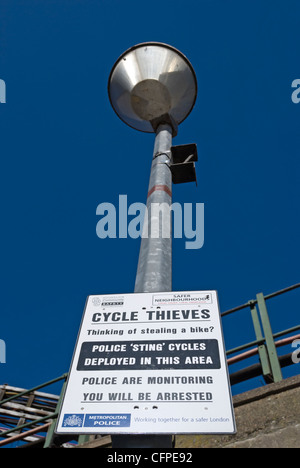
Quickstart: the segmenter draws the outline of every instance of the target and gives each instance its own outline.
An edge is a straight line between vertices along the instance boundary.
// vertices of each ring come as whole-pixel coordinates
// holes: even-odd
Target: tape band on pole
[[[163,191],[167,193],[170,197],[172,197],[172,193],[170,189],[167,185],[156,185],[152,187],[148,193],[147,199],[148,198],[154,193],[154,192],[160,190],[158,191]]]

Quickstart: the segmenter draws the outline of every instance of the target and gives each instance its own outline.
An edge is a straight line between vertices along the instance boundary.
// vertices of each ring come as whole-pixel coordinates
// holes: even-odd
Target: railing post
[[[55,427],[56,427],[57,417],[52,421],[52,422],[47,432],[44,445],[43,448],[51,448],[52,443],[53,443]],[[58,415],[59,413],[61,408],[64,395],[66,386],[66,378],[63,384],[59,399],[55,410]]]
[[[78,440],[78,445],[82,445],[89,442],[92,436],[93,438],[93,435],[88,435],[82,434],[84,435],[79,435]]]
[[[266,342],[266,346],[271,369],[272,379],[273,377],[273,382],[280,382],[283,378],[280,364],[276,348],[272,330],[271,325],[268,314],[265,299],[263,293],[259,293],[256,297],[257,299],[257,303],[260,314],[263,330]]]
[[[270,383],[272,378],[272,373],[268,357],[268,355],[265,343],[258,346],[258,351],[264,379],[266,383]],[[256,306],[256,301],[250,301],[249,304],[250,306],[252,319],[256,336],[257,341],[261,341],[264,340],[263,332],[262,331],[258,313]]]

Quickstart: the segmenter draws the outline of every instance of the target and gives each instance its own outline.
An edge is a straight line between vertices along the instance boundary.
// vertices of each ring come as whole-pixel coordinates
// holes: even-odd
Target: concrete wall
[[[176,448],[300,448],[300,374],[299,376],[290,378],[276,384],[271,384],[261,388],[244,393],[234,397],[234,403],[237,427],[237,434],[233,436],[176,436]]]

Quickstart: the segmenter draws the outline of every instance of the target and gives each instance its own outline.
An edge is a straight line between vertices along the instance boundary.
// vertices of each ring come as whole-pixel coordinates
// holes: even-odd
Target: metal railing
[[[45,448],[57,447],[71,440],[76,440],[76,436],[63,437],[55,435],[56,420],[59,414],[68,374],[65,374],[55,379],[28,390],[16,392],[7,397],[7,390],[13,387],[0,386],[0,421],[6,425],[15,425],[14,427],[0,428],[0,438],[5,440],[0,441],[0,447],[22,440],[28,444],[32,443],[32,438]],[[267,384],[281,381],[283,379],[282,368],[293,364],[292,353],[282,356],[278,355],[277,348],[291,343],[295,340],[300,338],[300,333],[277,341],[277,339],[300,330],[300,325],[273,334],[270,320],[266,305],[267,300],[300,288],[299,283],[266,296],[261,293],[257,294],[255,299],[220,314],[223,318],[235,313],[248,309],[251,315],[256,340],[250,342],[234,348],[227,351],[228,365],[236,364],[256,355],[259,355],[259,362],[249,367],[243,368],[237,372],[230,374],[231,385],[262,375]],[[42,394],[37,391],[60,381],[64,382],[60,396],[55,398],[57,402],[52,409],[45,416],[37,417],[34,411],[35,416],[28,415],[29,397],[32,405],[36,397],[43,395],[48,410],[47,402],[48,394]],[[9,412],[8,407],[12,402],[16,403],[15,410],[19,409],[22,412],[14,414]],[[88,442],[89,436],[78,436],[78,445]],[[110,443],[105,440],[102,446],[106,446]],[[23,410],[26,405],[27,411]],[[19,416],[16,420],[16,414]]]
[[[278,355],[277,348],[287,345],[300,338],[300,334],[293,335],[282,340],[276,341],[276,339],[296,332],[300,330],[300,324],[293,327],[274,334],[272,328],[266,304],[266,301],[299,288],[300,288],[300,283],[294,285],[265,296],[261,293],[256,295],[256,299],[248,301],[247,303],[229,310],[221,314],[222,318],[245,309],[250,310],[254,331],[257,339],[253,341],[227,351],[228,363],[229,366],[247,359],[252,356],[259,355],[259,363],[243,369],[235,373],[230,375],[232,385],[262,375],[266,383],[276,383],[283,379],[282,372],[282,368],[294,364],[292,357],[292,353],[282,356]],[[235,355],[246,350],[248,351]],[[234,357],[230,358],[234,353]]]
[[[30,443],[39,439],[45,439],[46,445],[49,432],[55,421],[59,413],[60,403],[61,398],[54,395],[39,392],[37,391],[67,378],[67,374],[64,375],[35,387],[29,390],[17,391],[20,390],[6,385],[0,386],[0,423],[8,427],[6,428],[0,428],[0,438],[4,438],[0,443],[0,447],[7,445],[20,440],[24,440]],[[31,437],[39,433],[43,433],[47,431],[47,437]],[[30,430],[22,432],[24,428]],[[40,414],[46,414],[40,418]]]

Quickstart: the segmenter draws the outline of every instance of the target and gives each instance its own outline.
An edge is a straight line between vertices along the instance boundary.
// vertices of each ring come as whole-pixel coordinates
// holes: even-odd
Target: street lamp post
[[[192,66],[183,54],[169,45],[151,42],[137,45],[122,54],[115,64],[110,74],[108,88],[110,101],[116,113],[126,124],[140,131],[156,134],[147,200],[147,218],[142,237],[134,292],[163,292],[172,291],[172,232],[170,211],[168,216],[162,216],[160,221],[160,210],[154,209],[161,205],[170,208],[172,202],[172,183],[188,182],[194,179],[194,162],[197,158],[195,147],[190,155],[192,145],[181,146],[176,152],[172,144],[172,139],[177,133],[177,127],[188,115],[194,106],[197,94],[197,80]],[[155,447],[168,448],[172,447],[172,435],[140,435],[116,435],[112,437],[113,448],[151,448]]]
[[[147,210],[148,222],[143,230],[147,230],[146,237],[142,238],[135,287],[135,293],[146,292],[163,292],[172,290],[172,241],[170,217],[162,216],[160,221],[160,211],[154,212],[151,207],[164,204],[168,209],[172,202],[172,175],[170,167],[171,162],[172,128],[168,125],[159,125],[156,137],[148,191],[147,204]],[[158,232],[153,232],[155,227]]]

